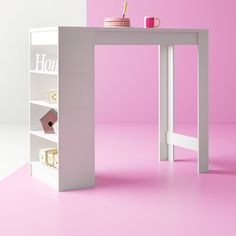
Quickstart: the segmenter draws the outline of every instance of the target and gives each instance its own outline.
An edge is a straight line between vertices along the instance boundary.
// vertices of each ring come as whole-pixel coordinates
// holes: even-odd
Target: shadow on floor
[[[97,173],[96,176],[96,187],[99,188],[118,187],[125,187],[123,186],[131,187],[142,186],[148,187],[153,186],[158,184],[157,181],[157,176],[148,176],[141,173],[140,174],[139,176],[130,174],[131,175],[118,175],[106,173],[107,174],[101,174]]]
[[[223,157],[219,157],[221,158],[220,160],[218,156],[217,159],[211,158],[209,165],[210,165],[208,174],[223,175],[236,175],[236,159],[233,158],[224,160],[224,158]],[[186,163],[193,163],[198,161],[195,159],[176,159],[175,162]]]
[[[222,170],[216,169],[218,170],[210,169],[208,173],[208,174],[212,174],[215,175],[213,174],[218,175],[236,175],[236,170]]]
[[[192,162],[197,162],[197,160],[195,159],[175,159],[175,162],[189,162],[194,163]]]
[[[219,156],[215,158],[211,158],[210,163],[210,167],[209,174],[213,174],[228,175],[236,175],[236,160],[234,156],[228,157],[227,158],[223,156]]]

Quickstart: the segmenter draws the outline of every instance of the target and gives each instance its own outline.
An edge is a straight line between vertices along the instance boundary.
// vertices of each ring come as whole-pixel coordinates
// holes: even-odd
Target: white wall
[[[29,52],[28,47],[28,29],[30,28],[63,25],[70,25],[85,26],[87,13],[86,4],[86,0],[14,0],[9,0],[7,1],[1,0],[0,29],[0,123],[28,123],[28,89],[29,85],[28,70],[28,56]]]

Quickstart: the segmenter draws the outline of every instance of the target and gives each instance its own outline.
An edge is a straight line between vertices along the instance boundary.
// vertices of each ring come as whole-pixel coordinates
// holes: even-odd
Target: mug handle
[[[159,27],[160,25],[160,19],[156,17],[154,19],[154,27]]]

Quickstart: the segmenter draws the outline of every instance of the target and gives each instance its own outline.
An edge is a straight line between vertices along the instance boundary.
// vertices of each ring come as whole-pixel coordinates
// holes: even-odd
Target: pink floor
[[[196,154],[192,152],[180,149],[176,150],[176,163],[158,162],[157,151],[157,128],[153,125],[98,125],[96,135],[96,179],[97,185],[95,189],[58,193],[46,185],[28,176],[28,168],[24,167],[0,183],[0,236],[7,236],[55,236],[88,236],[117,236],[198,235],[236,235],[236,125],[210,125],[210,173],[197,175]],[[185,133],[194,133],[193,126],[185,125],[178,128]]]

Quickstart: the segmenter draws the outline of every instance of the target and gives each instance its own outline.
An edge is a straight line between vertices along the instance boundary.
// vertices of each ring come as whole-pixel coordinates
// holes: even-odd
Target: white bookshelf
[[[45,70],[42,68],[38,69],[36,61],[37,59],[37,55],[44,55],[45,59],[54,60],[58,60],[58,32],[57,28],[51,28],[44,31],[30,30],[30,67],[29,71],[30,83],[30,172],[32,176],[53,187],[57,190],[60,190],[59,185],[59,169],[56,169],[43,164],[39,161],[39,150],[45,148],[57,148],[59,151],[58,138],[58,134],[45,134],[40,123],[40,118],[51,109],[53,109],[58,112],[58,118],[59,114],[58,104],[53,103],[49,103],[47,98],[48,90],[53,89],[58,89],[58,72],[55,70]]]
[[[78,88],[78,93],[81,93],[80,88],[85,85],[82,78],[75,70],[71,78],[71,71],[74,69],[68,64],[68,60],[64,60],[67,56],[65,51],[61,50],[67,42],[62,36],[59,41],[60,31],[58,27],[54,28],[34,29],[29,31],[30,35],[30,66],[29,70],[30,84],[30,102],[29,100],[30,112],[30,175],[60,191],[72,190],[76,189],[92,187],[95,185],[94,168],[94,161],[88,161],[94,157],[94,135],[91,130],[92,124],[92,120],[87,119],[91,116],[91,109],[86,109],[86,102],[74,89]],[[39,150],[45,148],[57,148],[59,157],[59,167],[58,169],[42,164],[39,160]],[[45,134],[41,126],[40,118],[51,109],[57,110],[58,118],[57,126],[55,124],[56,134]],[[40,69],[37,57],[42,59],[44,54],[44,60],[57,61],[59,69],[54,66],[54,70],[45,70],[43,63]],[[47,99],[49,90],[57,88],[60,104],[49,103]],[[91,125],[85,125],[89,122]],[[60,53],[60,58],[57,57]],[[88,163],[84,160],[87,159]]]

